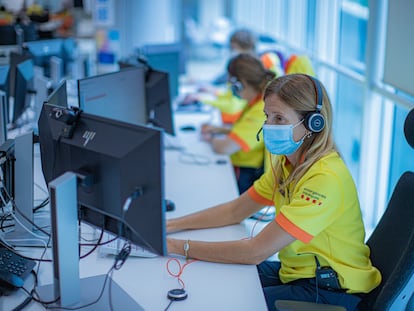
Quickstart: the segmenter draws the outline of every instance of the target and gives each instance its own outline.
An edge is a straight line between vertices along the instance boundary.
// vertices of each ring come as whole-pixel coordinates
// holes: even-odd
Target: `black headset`
[[[305,75],[311,80],[313,85],[315,89],[316,97],[316,107],[315,111],[309,112],[305,115],[304,120],[304,124],[305,128],[314,133],[319,133],[324,129],[325,125],[325,121],[324,117],[321,113],[323,98],[323,94],[321,84],[318,80],[308,75]],[[256,135],[256,140],[260,142],[260,132],[264,129],[261,127]]]
[[[315,111],[307,113],[305,116],[304,121],[304,126],[309,130],[315,133],[319,133],[320,132],[324,129],[325,125],[325,121],[324,117],[321,113],[323,98],[323,94],[321,84],[318,80],[308,75],[306,75],[312,82],[313,85],[315,89],[316,97],[316,107]]]

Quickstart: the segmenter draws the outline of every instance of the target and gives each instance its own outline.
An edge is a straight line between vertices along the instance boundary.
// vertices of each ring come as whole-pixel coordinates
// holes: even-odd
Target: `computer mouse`
[[[222,165],[227,163],[227,160],[223,159],[217,159],[216,162],[216,164]]]
[[[183,131],[194,131],[196,130],[195,126],[191,125],[187,125],[180,127],[180,130]]]

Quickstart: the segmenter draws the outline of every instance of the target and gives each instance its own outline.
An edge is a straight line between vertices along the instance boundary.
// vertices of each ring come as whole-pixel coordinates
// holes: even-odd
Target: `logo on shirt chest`
[[[326,196],[323,194],[317,192],[308,188],[304,188],[304,189],[301,195],[301,199],[312,203],[318,205],[322,205],[324,199],[326,199]]]

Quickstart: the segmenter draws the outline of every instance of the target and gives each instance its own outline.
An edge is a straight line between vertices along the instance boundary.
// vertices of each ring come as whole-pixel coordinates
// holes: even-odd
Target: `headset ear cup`
[[[319,133],[320,132],[324,129],[325,125],[325,121],[323,116],[321,113],[317,112],[311,112],[313,113],[308,113],[305,118],[304,122],[307,129],[315,133]]]

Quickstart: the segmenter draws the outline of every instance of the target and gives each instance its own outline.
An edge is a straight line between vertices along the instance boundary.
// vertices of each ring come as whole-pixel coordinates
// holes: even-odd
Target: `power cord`
[[[30,292],[26,289],[23,287],[22,286],[22,290],[26,292],[28,296],[24,301],[13,309],[11,310],[14,311],[19,311],[24,309],[33,299],[33,295],[37,286],[38,281],[37,274],[34,270],[30,272],[34,275],[34,282],[32,290]]]
[[[41,303],[46,309],[77,310],[85,308],[95,304],[100,300],[103,296],[108,279],[112,280],[110,277],[114,270],[119,270],[125,262],[130,253],[131,249],[129,243],[126,243],[120,252],[115,258],[115,260],[113,264],[109,270],[106,274],[101,290],[97,298],[89,303],[82,305],[83,306],[72,307],[50,306],[50,305],[59,301],[60,297],[55,298],[53,301],[46,302],[41,300],[37,298],[32,298],[37,302]],[[110,308],[113,309],[111,297],[111,292],[109,287]]]

